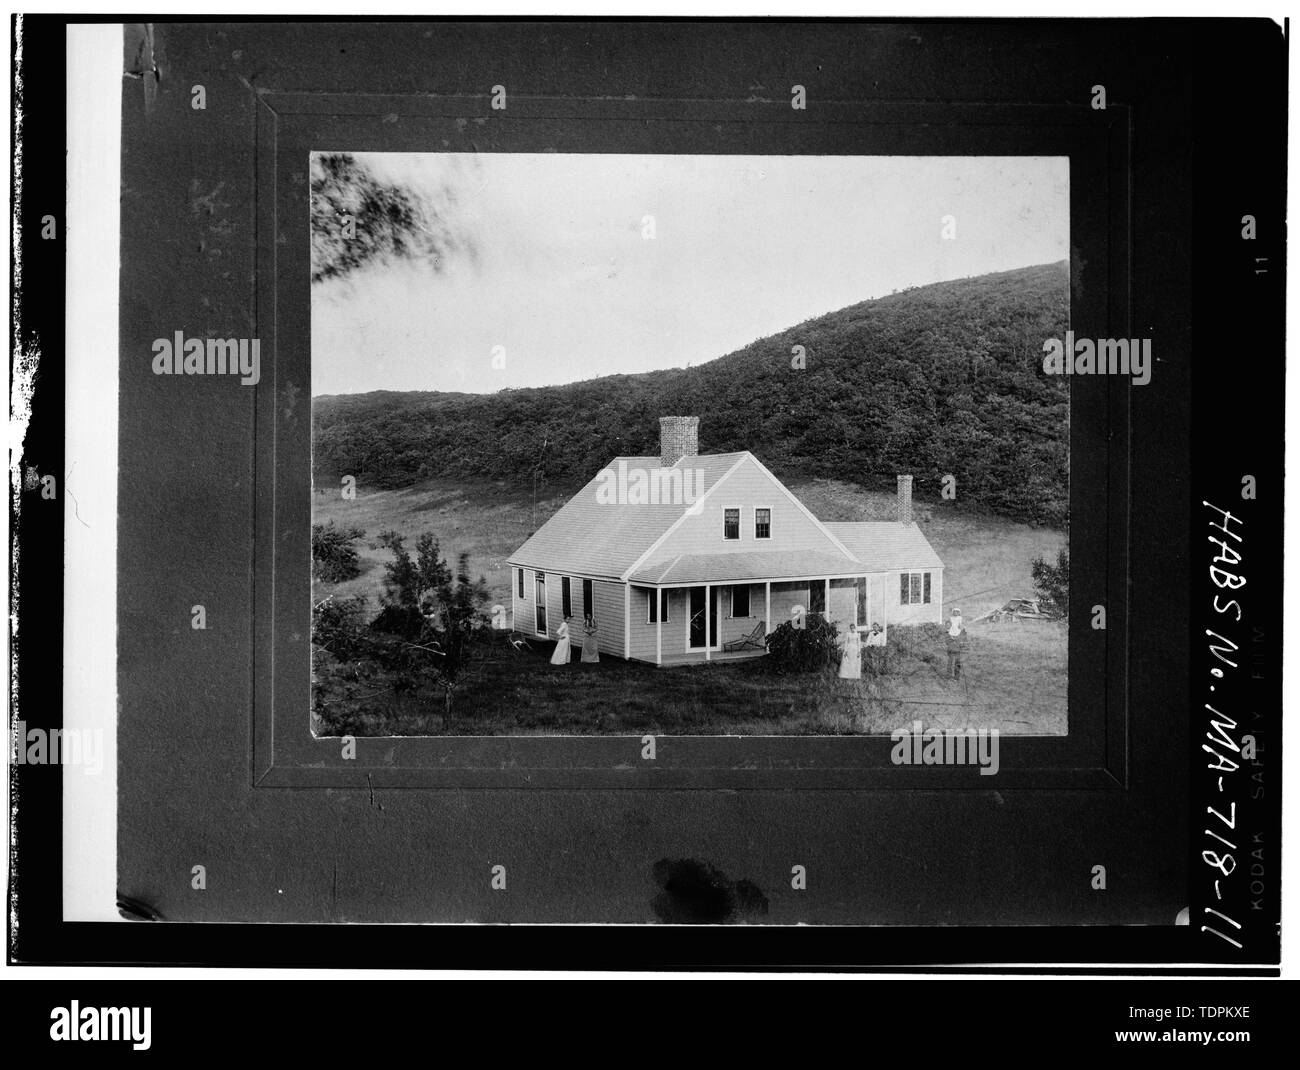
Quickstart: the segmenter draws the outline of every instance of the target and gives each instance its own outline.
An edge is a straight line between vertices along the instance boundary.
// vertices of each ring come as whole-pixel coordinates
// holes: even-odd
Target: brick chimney
[[[660,418],[661,432],[661,467],[672,467],[683,457],[698,457],[698,428],[699,418],[695,416],[665,416]]]
[[[913,477],[909,475],[897,475],[897,522],[908,524],[913,523],[912,496],[912,487]]]

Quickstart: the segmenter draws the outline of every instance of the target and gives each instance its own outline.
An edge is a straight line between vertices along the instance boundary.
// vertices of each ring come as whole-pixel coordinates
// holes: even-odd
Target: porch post
[[[937,581],[938,595],[937,599],[938,605],[937,619],[939,623],[943,623],[943,600],[942,596],[943,590],[943,569],[937,570]]]
[[[869,628],[874,623],[871,610],[871,588],[869,576],[863,576],[864,580],[866,593],[866,619],[863,623]]]
[[[624,631],[624,660],[630,660],[630,596],[631,584],[629,582],[625,584],[625,608]]]
[[[662,665],[662,641],[663,593],[661,589],[656,588],[653,596],[658,600],[656,618],[656,665]]]
[[[830,580],[829,577],[824,580],[824,603],[823,618],[825,622],[831,620],[830,601]]]
[[[766,610],[765,630],[770,633],[773,629],[773,623],[771,619],[771,580],[765,581]]]
[[[712,628],[711,624],[710,603],[711,585],[706,583],[704,599],[705,603],[704,609],[705,619],[704,623],[705,639],[705,647],[706,661],[711,660],[711,655],[712,651],[711,640]]]

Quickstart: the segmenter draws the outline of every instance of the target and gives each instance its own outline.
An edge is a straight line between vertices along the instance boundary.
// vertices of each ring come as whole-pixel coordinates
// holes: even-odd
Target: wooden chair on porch
[[[744,637],[724,643],[723,648],[724,652],[736,652],[748,649],[766,650],[765,639],[765,621],[759,620],[753,630]]]

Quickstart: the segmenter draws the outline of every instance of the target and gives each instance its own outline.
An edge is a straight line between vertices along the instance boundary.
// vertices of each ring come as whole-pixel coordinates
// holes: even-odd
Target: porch
[[[872,609],[883,610],[879,577],[868,573],[830,576],[749,579],[696,583],[686,582],[630,585],[628,618],[629,657],[661,666],[744,660],[765,656],[764,638],[783,623],[801,616],[821,617],[843,626],[864,625],[874,620]]]
[[[717,650],[709,651],[708,662],[736,661],[766,657],[766,649],[747,649],[735,651],[721,651]],[[660,662],[659,666],[671,666],[691,664],[701,664],[705,662],[704,651],[697,651],[664,653]]]

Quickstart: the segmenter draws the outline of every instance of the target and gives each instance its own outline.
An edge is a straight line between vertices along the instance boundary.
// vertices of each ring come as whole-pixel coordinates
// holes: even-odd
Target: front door
[[[691,587],[690,592],[690,610],[688,632],[689,649],[704,649],[706,645],[705,640],[705,587]],[[709,587],[709,602],[708,625],[709,635],[708,646],[716,648],[718,631],[718,587]]]

